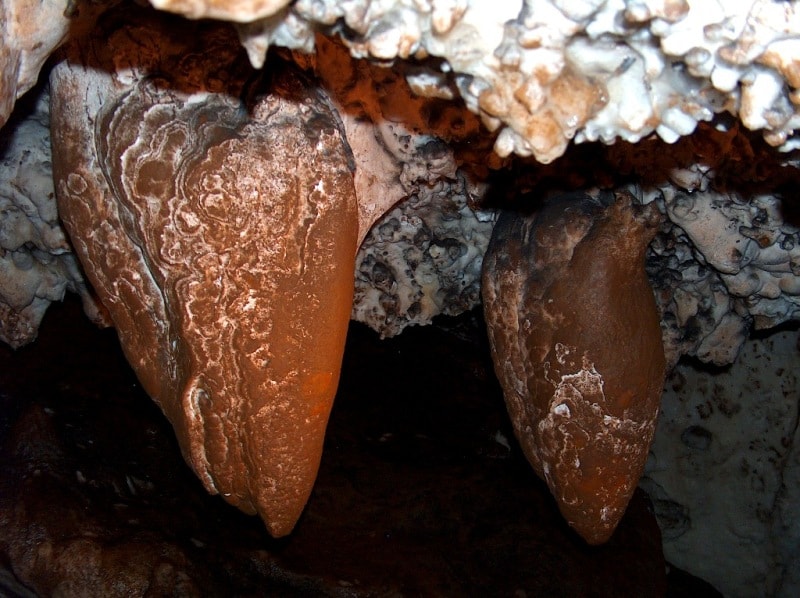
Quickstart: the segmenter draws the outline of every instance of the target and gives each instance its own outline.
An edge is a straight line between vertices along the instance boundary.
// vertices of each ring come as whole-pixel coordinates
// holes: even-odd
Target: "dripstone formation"
[[[257,74],[242,59],[232,30],[223,25],[201,24],[176,28],[147,16],[116,13],[100,24],[97,35],[74,43],[52,75],[53,162],[59,210],[95,290],[111,314],[125,352],[146,390],[159,404],[175,428],[184,455],[207,489],[249,513],[259,513],[273,536],[290,533],[303,508],[316,477],[326,425],[337,385],[353,292],[353,272],[358,223],[351,167],[342,133],[323,96],[288,66]]]
[[[16,348],[34,341],[48,305],[76,291],[93,322],[114,326],[143,385],[170,418],[187,460],[209,490],[262,519],[276,537],[291,531],[310,491],[338,378],[348,315],[386,336],[478,305],[483,256],[500,210],[537,210],[532,215],[502,215],[482,280],[497,367],[520,444],[577,531],[594,544],[613,532],[647,455],[664,370],[670,370],[659,429],[690,456],[655,443],[648,459],[649,486],[672,562],[694,568],[701,554],[718,587],[734,597],[739,563],[760,561],[770,574],[740,574],[747,587],[796,596],[797,525],[794,486],[800,467],[793,351],[784,351],[787,365],[759,369],[739,362],[763,353],[742,349],[751,332],[784,326],[800,319],[800,223],[796,209],[800,134],[800,0],[709,3],[674,0],[603,1],[273,0],[151,0],[158,8],[184,14],[189,20],[124,0],[77,0],[67,3],[0,0],[0,339]],[[714,385],[685,390],[682,357],[769,373],[782,380],[770,394],[760,378],[730,399]],[[725,509],[710,509],[701,492],[682,499],[684,488],[701,484],[715,492],[721,483],[748,505],[728,527]],[[726,547],[723,558],[688,540],[689,530]],[[538,205],[542,198],[571,189],[622,191],[621,197],[579,192]],[[689,478],[669,474],[678,460],[690,464]],[[673,408],[677,393],[691,395],[685,410]],[[713,456],[699,472],[698,450]],[[234,20],[230,26],[191,18]]]
[[[571,195],[552,199],[531,216],[505,212],[498,221],[484,262],[483,297],[495,367],[518,440],[537,473],[546,480],[567,521],[591,544],[606,542],[615,529],[640,478],[653,435],[664,379],[665,365],[658,311],[644,271],[645,250],[656,232],[659,213],[653,205],[636,207],[627,194],[610,203],[608,196]]]
[[[171,33],[169,19],[153,19],[153,12],[110,12],[99,20],[95,34],[74,40],[51,75],[54,178],[59,210],[90,280],[118,330],[123,347],[144,387],[170,418],[186,458],[207,489],[248,513],[258,513],[274,536],[289,534],[300,515],[315,481],[328,417],[336,389],[351,305],[357,243],[367,224],[359,221],[354,159],[332,100],[295,66],[274,60],[264,72],[254,71],[243,59],[228,26],[198,23]],[[644,251],[654,231],[652,206],[636,217],[631,203],[621,200],[606,209],[570,198],[547,206],[538,225],[533,264],[518,254],[507,224],[498,224],[486,272],[486,309],[501,379],[506,360],[518,369],[534,364],[520,393],[514,380],[504,380],[509,410],[528,459],[547,481],[568,521],[591,543],[603,542],[612,534],[639,478],[652,432],[664,370],[658,315],[643,269]],[[506,284],[503,266],[495,267],[494,256],[512,256],[510,269],[543,277],[532,294]],[[506,308],[517,300],[529,321],[520,330],[521,353],[502,339],[513,331]],[[501,290],[496,301],[490,288],[495,278]],[[558,305],[569,311],[547,313]]]

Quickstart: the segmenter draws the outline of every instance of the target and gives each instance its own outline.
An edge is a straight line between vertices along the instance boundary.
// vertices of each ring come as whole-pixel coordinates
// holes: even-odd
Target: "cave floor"
[[[474,312],[383,341],[363,325],[351,325],[340,384],[316,487],[292,536],[278,540],[270,538],[257,518],[246,516],[205,491],[182,460],[169,424],[141,389],[121,353],[113,330],[96,330],[82,314],[78,301],[71,299],[50,309],[37,342],[16,352],[0,346],[0,596],[162,596],[644,596],[713,594],[709,586],[674,569],[667,576],[659,532],[645,495],[638,491],[613,539],[604,547],[589,548],[564,524],[544,484],[538,480],[517,448],[490,361],[480,315]]]

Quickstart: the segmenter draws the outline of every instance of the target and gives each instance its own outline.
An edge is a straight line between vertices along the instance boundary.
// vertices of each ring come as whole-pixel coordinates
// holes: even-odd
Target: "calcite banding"
[[[53,73],[52,146],[59,210],[89,278],[116,325],[124,351],[142,383],[173,424],[185,457],[207,488],[248,513],[258,513],[274,536],[289,534],[300,515],[316,478],[328,417],[337,385],[352,300],[358,218],[349,153],[337,120],[321,92],[286,65],[273,62],[263,74],[251,71],[230,27],[201,22],[176,28],[129,11],[106,17],[91,38],[74,43]]]
[[[630,196],[621,194],[615,201],[602,195],[573,194],[552,199],[531,216],[507,211],[499,219],[484,262],[483,285],[484,306],[495,366],[519,443],[536,472],[545,479],[568,523],[591,544],[604,543],[613,533],[641,476],[653,435],[664,380],[665,362],[658,312],[644,269],[645,251],[657,228],[659,214],[654,204],[634,206]]]

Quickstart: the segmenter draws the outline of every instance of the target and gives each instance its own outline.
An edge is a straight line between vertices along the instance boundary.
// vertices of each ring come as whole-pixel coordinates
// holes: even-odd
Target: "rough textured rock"
[[[431,188],[425,187],[389,212],[373,227],[357,255],[355,278],[355,295],[352,318],[368,325],[383,336],[399,334],[407,325],[428,324],[437,314],[458,315],[479,305],[481,268],[483,258],[494,224],[495,212],[473,210],[469,206],[466,184],[462,177],[460,191],[456,184],[440,184]]]
[[[494,362],[518,440],[537,473],[546,480],[566,519],[590,544],[602,543],[611,536],[641,475],[653,435],[664,378],[665,363],[658,313],[644,270],[645,251],[656,230],[659,214],[654,205],[636,208],[630,196],[622,194],[616,200],[577,194],[552,198],[531,216],[506,211],[498,221],[484,262],[483,297]]]
[[[800,272],[800,228],[784,220],[780,197],[772,193],[745,197],[735,192],[727,193],[709,191],[690,194],[676,193],[666,198],[668,216],[686,233],[701,256],[703,263],[720,273],[720,278],[732,297],[746,299],[747,310],[753,318],[756,329],[766,329],[796,318],[800,310],[800,284],[797,276]],[[723,235],[718,234],[720,230],[729,231]]]
[[[0,91],[0,127],[4,124],[11,113],[16,100],[35,84],[43,63],[54,49],[62,42],[67,33],[68,21],[63,18],[63,6],[56,2],[37,3],[3,0],[0,4]]]
[[[751,170],[744,164],[733,186],[729,179],[739,160],[746,161],[749,148],[728,147],[726,154],[738,157],[733,163],[695,158],[693,168],[672,169],[673,180],[639,190],[640,198],[655,202],[667,217],[650,248],[647,269],[654,286],[662,318],[668,362],[673,366],[683,354],[714,365],[732,364],[753,328],[763,331],[797,319],[800,314],[800,288],[797,284],[800,259],[800,229],[794,213],[793,174],[774,157],[753,156],[752,161],[763,167],[762,182],[757,175],[747,180]],[[742,142],[738,134],[730,138]]]
[[[662,318],[662,326],[668,369],[674,367],[683,355],[694,356],[704,362],[722,365],[733,363],[742,345],[747,339],[751,329],[751,319],[744,301],[731,296],[723,282],[718,271],[706,265],[698,255],[697,250],[681,228],[666,220],[651,246],[647,267]]]
[[[45,312],[51,302],[62,300],[67,290],[81,294],[87,315],[98,324],[107,324],[103,311],[95,302],[88,289],[59,220],[53,187],[50,147],[48,93],[42,92],[19,105],[14,117],[0,133],[0,251],[0,340],[16,348],[34,340]]]
[[[312,52],[319,30],[342,38],[353,56],[378,60],[438,58],[409,77],[415,90],[438,98],[454,89],[491,130],[497,132],[495,148],[501,157],[514,153],[548,163],[563,154],[571,141],[640,141],[654,132],[669,143],[692,132],[698,124],[726,111],[737,114],[748,129],[762,130],[769,143],[787,152],[800,148],[794,132],[800,123],[797,89],[800,85],[800,12],[797,1],[759,0],[748,3],[690,3],[685,0],[643,0],[633,3],[620,0],[559,0],[488,3],[481,0],[354,0],[344,3],[337,0],[235,0],[153,0],[153,5],[195,18],[208,17],[238,21],[239,36],[254,66],[261,66],[271,44]],[[0,49],[4,87],[1,114],[8,113],[18,90],[30,85],[17,83],[17,71],[32,84],[42,61],[75,24],[63,15],[63,6],[56,2],[35,3],[6,0],[2,6],[5,28]],[[70,5],[86,13],[98,5],[88,0]]]
[[[619,181],[629,176],[637,183],[625,186],[643,202],[655,201],[666,218],[648,251],[647,269],[662,316],[665,349],[670,367],[684,354],[718,366],[733,363],[752,328],[765,329],[797,318],[796,274],[798,221],[795,194],[797,171],[792,160],[774,152],[765,142],[728,119],[720,119],[713,125],[702,125],[694,135],[683,138],[667,149],[660,140],[647,140],[635,145],[619,144],[609,147],[598,169],[614,173]]]
[[[391,69],[352,59],[343,45],[317,35],[315,56],[294,53],[293,57],[318,77],[330,95],[342,120],[355,164],[355,185],[359,208],[359,252],[356,260],[355,279],[356,288],[352,319],[365,323],[385,337],[400,333],[407,325],[429,323],[437,314],[461,314],[479,303],[480,266],[494,221],[493,213],[475,210],[484,188],[477,171],[487,172],[487,157],[491,152],[491,139],[485,136],[478,119],[453,99],[457,94],[453,88],[446,97],[421,97],[407,81],[409,75],[420,70],[418,66],[398,64]]]
[[[115,0],[77,0],[68,4],[53,0],[38,1],[24,0],[0,0],[0,128],[11,114],[15,101],[36,84],[41,68],[50,55],[69,35],[91,25],[99,12]]]
[[[779,164],[796,165],[795,158],[768,156],[730,122],[720,118],[714,127],[701,125],[700,134],[682,139],[668,150],[651,139],[632,146],[620,143],[608,148],[603,168],[590,166],[585,186],[597,184],[602,177],[621,178],[627,173],[639,179],[643,195],[662,204],[694,202],[695,225],[683,222],[680,208],[666,212],[673,222],[691,228],[722,206],[726,215],[715,219],[729,228],[716,240],[707,233],[690,238],[682,227],[666,224],[656,240],[648,267],[662,312],[668,363],[673,364],[685,353],[717,364],[732,363],[750,328],[771,326],[795,317],[794,274],[790,274],[794,225],[774,209],[782,190],[789,190],[792,176],[780,171]],[[425,226],[449,226],[450,196],[474,208],[489,167],[498,169],[504,163],[486,152],[493,138],[480,130],[478,119],[455,101],[459,90],[453,75],[431,79],[426,75],[443,63],[432,58],[395,64],[392,69],[352,60],[343,45],[317,34],[315,57],[296,56],[325,83],[343,123],[356,164],[355,181],[359,202],[359,239],[364,239],[377,219],[399,202],[408,202],[400,211],[418,210],[420,205],[437,206],[425,215]],[[466,304],[465,297],[453,293],[452,283],[470,288],[473,278],[469,268],[458,281],[450,273],[427,269],[417,272],[416,248],[403,237],[394,239],[390,255],[382,254],[387,245],[376,227],[361,250],[399,275],[412,270],[411,289],[399,285],[387,297],[385,280],[379,276],[376,284],[357,267],[358,294],[353,316],[387,335],[397,333],[409,322],[421,323],[440,312],[450,313]],[[16,334],[18,344],[31,340],[44,307],[41,289],[53,288],[52,273],[31,269],[4,287],[39,288],[39,308],[15,307],[4,318],[7,327],[25,329]],[[734,276],[729,265],[704,258],[709,239],[719,247],[745,243],[753,256],[744,256]],[[482,231],[474,245],[484,247],[486,223],[461,209],[458,227],[468,231]],[[756,180],[762,185],[760,189],[738,190],[740,185],[751,185]],[[453,307],[442,303],[442,288],[445,298],[455,299]],[[560,171],[570,171],[570,161],[562,160]],[[41,169],[47,168],[47,156],[41,156]],[[387,224],[398,215],[393,213],[382,221]],[[58,284],[70,281],[58,275]],[[770,202],[769,210],[757,207]],[[585,163],[577,168],[586,173]],[[19,270],[15,265],[8,276]]]
[[[524,178],[499,168],[494,176],[478,170],[490,144],[465,110],[445,101],[414,97],[400,75],[403,69],[354,64],[337,43],[319,42],[320,56],[302,63],[332,88],[333,102],[342,119],[356,166],[355,182],[359,203],[359,237],[366,235],[358,255],[355,274],[356,294],[352,316],[386,336],[398,333],[409,323],[425,323],[439,313],[453,314],[476,305],[477,296],[472,290],[493,223],[489,204],[479,209],[487,181],[503,177],[514,187],[545,193],[552,188],[585,188],[597,181],[610,188],[632,178],[638,183],[624,186],[642,201],[654,201],[667,216],[649,250],[647,268],[660,310],[668,364],[674,365],[683,354],[719,365],[732,363],[751,329],[774,326],[796,318],[797,300],[792,263],[797,262],[796,224],[792,192],[796,169],[738,126],[709,126],[665,149],[663,142],[654,139],[634,145],[619,144],[593,151],[585,145],[553,165],[525,168]],[[31,201],[49,215],[47,238],[62,235],[51,196],[47,98],[42,95],[32,109],[34,98],[29,99],[3,133],[7,145],[0,185],[14,207],[0,213],[1,227],[18,240],[29,227],[18,230],[20,210],[38,222]],[[5,257],[9,268],[0,292],[11,306],[2,320],[20,345],[33,339],[49,293],[56,297],[79,283],[79,272],[58,267],[20,269],[12,263],[13,252]],[[717,259],[721,248],[744,245],[747,253],[734,261]],[[102,319],[90,296],[82,291],[90,318]],[[59,254],[58,263],[71,258],[60,243],[48,252]],[[41,242],[31,238],[15,251],[28,252],[31,243],[41,250]],[[428,252],[428,235],[432,234],[433,253]],[[25,289],[25,299],[9,299]],[[713,215],[718,228],[705,223]],[[450,261],[455,250],[467,252]],[[35,294],[38,308],[29,307]],[[686,230],[705,229],[689,236]],[[692,202],[689,212],[680,206]]]
[[[478,121],[457,104],[459,94],[498,136],[498,151],[528,153],[547,161],[565,149],[570,139],[636,140],[654,130],[670,141],[722,109],[739,114],[746,127],[767,129],[767,140],[785,150],[794,150],[797,100],[797,1],[714,4],[652,1],[634,3],[606,2],[479,3],[475,2],[300,2],[289,7],[276,3],[175,2],[172,6],[231,7],[246,19],[256,15],[251,10],[267,7],[269,19],[237,26],[252,62],[262,62],[269,44],[317,51],[315,73],[329,85],[356,158],[356,188],[359,193],[359,239],[367,235],[370,223],[398,200],[409,199],[369,234],[357,271],[358,299],[352,313],[388,335],[443,310],[464,306],[474,293],[454,293],[463,282],[468,290],[480,259],[466,242],[467,254],[455,261],[434,242],[417,269],[416,232],[443,226],[448,248],[459,247],[455,231],[481,232],[472,242],[481,246],[486,222],[470,220],[475,181],[463,176],[461,157],[451,150],[463,131],[476,130]],[[587,187],[632,175],[642,197],[656,202],[672,220],[664,223],[652,247],[648,268],[661,312],[669,364],[685,353],[716,364],[733,362],[752,325],[764,327],[797,317],[796,266],[797,218],[791,203],[797,173],[780,175],[774,165],[799,166],[796,155],[772,153],[770,167],[731,125],[733,119],[721,118],[667,148],[650,135],[635,145],[616,143],[598,168],[574,168],[564,160],[552,164]],[[60,235],[43,181],[48,168],[41,110],[29,125],[8,124],[3,166],[3,230],[7,243],[1,292],[15,306],[1,314],[7,341],[18,344],[31,339],[47,303],[80,278],[59,242],[42,253],[41,240]],[[80,33],[74,9],[83,17],[101,2],[70,2],[68,16],[60,3],[5,2],[0,8],[1,105],[6,106],[33,81],[44,56],[66,31]],[[342,47],[319,35],[320,30],[342,37],[352,55],[378,57],[380,64],[344,62]],[[776,508],[791,514],[798,501],[790,483],[781,492]],[[797,533],[781,526],[775,532],[790,554]],[[17,136],[22,128],[39,130],[35,143]],[[530,162],[530,171],[545,179],[550,172]],[[172,19],[171,32],[195,25]],[[737,245],[747,246],[744,255],[728,252]],[[426,209],[421,223],[409,211]],[[385,69],[394,55],[408,58]],[[508,163],[493,156],[492,169]],[[796,444],[786,461],[797,461]],[[711,217],[726,233],[707,224]],[[483,131],[484,143],[495,138]],[[462,278],[452,276],[463,265]],[[451,221],[450,208],[460,216]]]
[[[606,1],[557,0],[492,3],[479,0],[434,1],[299,0],[280,13],[242,26],[239,33],[255,65],[261,61],[270,43],[311,50],[315,32],[321,25],[342,38],[354,56],[384,60],[441,57],[440,68],[428,68],[414,78],[419,88],[437,94],[453,80],[470,110],[480,115],[487,128],[498,132],[495,148],[499,155],[535,156],[539,162],[550,162],[563,154],[571,141],[639,141],[654,132],[669,143],[692,132],[699,122],[711,120],[716,113],[734,111],[749,129],[762,131],[769,142],[787,152],[799,147],[793,131],[800,125],[797,104],[800,16],[797,2],[762,0],[746,3],[713,3],[678,0]],[[235,20],[244,21],[244,14],[237,12]],[[259,6],[249,14],[256,19]]]
[[[320,35],[316,39],[316,53],[312,56],[294,53],[295,60],[311,69],[331,96],[343,123],[356,166],[355,184],[359,202],[359,245],[363,241],[375,223],[397,204],[414,196],[436,195],[443,197],[465,194],[465,174],[458,171],[465,162],[486,162],[491,150],[491,139],[487,140],[478,118],[468,112],[462,104],[452,100],[457,96],[454,89],[443,88],[444,97],[422,97],[407,83],[407,76],[421,68],[400,63],[390,69],[364,61],[354,60],[342,44]],[[472,195],[478,196],[477,189],[471,188]]]
[[[532,195],[542,195],[559,188],[585,188],[601,183],[605,187],[629,190],[640,203],[655,202],[666,217],[649,249],[646,267],[662,317],[665,350],[670,368],[685,354],[716,365],[732,364],[752,329],[767,329],[797,318],[796,255],[799,249],[793,191],[797,170],[758,138],[732,123],[720,121],[668,147],[658,139],[634,145],[620,144],[606,148],[585,148],[584,157],[576,150],[552,166],[518,165],[515,170],[500,168],[487,178],[497,187],[497,179],[505,176],[512,191],[499,201],[491,192],[485,207],[506,204],[519,189],[533,189]],[[374,228],[363,245],[359,259],[366,262],[367,271],[357,268],[357,293],[353,316],[386,335],[398,332],[406,322],[426,322],[415,302],[426,293],[422,277],[441,286],[447,275],[433,264],[433,279],[426,270],[411,279],[405,273],[416,272],[419,261],[413,238],[419,223],[412,216],[420,216],[428,228],[454,226],[447,215],[450,200],[442,198],[423,199],[425,188],[421,186],[419,195],[403,201]],[[491,225],[486,212],[462,209],[457,222],[470,246],[485,247],[483,235]],[[464,192],[453,186],[446,191],[455,199],[473,205],[472,198],[483,193]],[[381,262],[376,283],[368,271],[372,264]],[[443,308],[447,314],[463,302],[452,294],[453,307]],[[436,313],[437,304],[424,299],[420,304]],[[388,283],[379,274],[387,269],[392,276]],[[396,290],[387,295],[385,286],[396,283]],[[470,284],[469,269],[465,269],[463,283]],[[427,206],[436,206],[437,216]]]
[[[800,432],[798,426],[800,353],[798,349],[798,330],[784,330],[746,341],[733,367],[708,369],[694,362],[682,362],[667,379],[657,429],[641,487],[650,495],[663,533],[665,554],[669,561],[711,582],[726,596],[797,596],[800,585],[796,572],[800,569],[800,522],[797,517]]]
[[[160,9],[183,14],[192,19],[207,18],[247,22],[272,16],[290,3],[290,0],[151,0],[152,5]]]
[[[123,348],[147,392],[158,402],[175,428],[185,457],[207,488],[248,513],[258,512],[273,535],[291,531],[308,497],[316,475],[328,416],[336,388],[352,298],[352,275],[358,225],[351,170],[341,131],[322,94],[287,66],[276,62],[263,77],[255,76],[238,51],[232,29],[210,23],[176,27],[146,11],[106,14],[93,36],[75,43],[52,74],[54,171],[60,212],[88,275],[117,327]]]

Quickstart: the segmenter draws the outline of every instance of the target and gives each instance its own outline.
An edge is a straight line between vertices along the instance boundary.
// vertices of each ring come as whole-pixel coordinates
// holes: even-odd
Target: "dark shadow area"
[[[83,316],[78,301],[72,298],[48,311],[38,342],[15,352],[0,347],[0,574],[0,595],[23,595],[20,579],[42,596],[67,587],[67,595],[106,595],[113,587],[122,595],[276,596],[661,596],[668,591],[659,533],[646,496],[638,491],[614,538],[602,548],[589,548],[564,524],[550,495],[518,451],[491,366],[480,314],[476,311],[382,341],[363,325],[351,325],[342,375],[318,480],[303,517],[290,537],[275,541],[266,534],[259,519],[243,515],[217,497],[208,496],[182,460],[170,426],[154,404],[145,396],[120,352],[113,330],[97,331]]]

